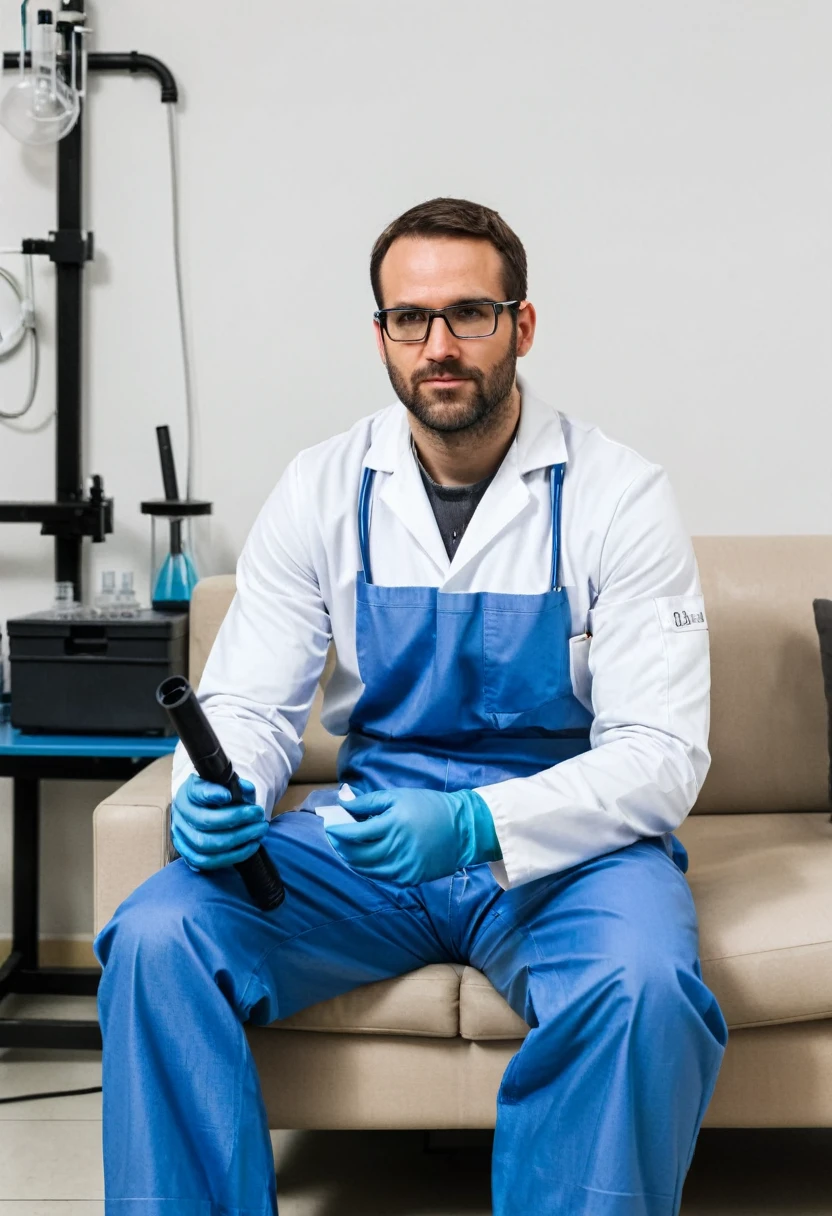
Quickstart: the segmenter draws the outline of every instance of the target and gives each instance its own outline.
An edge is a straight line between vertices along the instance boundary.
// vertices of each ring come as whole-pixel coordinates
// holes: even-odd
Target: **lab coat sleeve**
[[[246,542],[236,568],[236,594],[214,642],[198,688],[198,698],[238,774],[254,784],[258,801],[269,818],[303,755],[302,738],[331,637],[330,624],[310,555],[307,530],[310,514],[303,498],[303,485],[297,459],[288,468],[261,511]],[[172,794],[194,769],[180,743],[174,755]]]
[[[592,712],[591,750],[533,776],[479,788],[494,817],[503,859],[491,867],[503,887],[515,886],[563,870],[648,837],[671,832],[685,819],[699,792],[711,762],[708,750],[710,676],[708,634],[693,546],[682,525],[668,479],[660,468],[650,465],[627,486],[617,504],[601,549],[598,592],[588,620]]]

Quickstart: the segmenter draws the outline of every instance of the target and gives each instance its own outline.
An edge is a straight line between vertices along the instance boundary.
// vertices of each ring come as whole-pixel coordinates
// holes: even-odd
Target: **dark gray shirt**
[[[422,479],[437,522],[448,557],[452,561],[464,533],[477,507],[493,478],[494,474],[472,485],[459,487],[450,487],[441,485],[433,481],[423,467],[417,457]]]

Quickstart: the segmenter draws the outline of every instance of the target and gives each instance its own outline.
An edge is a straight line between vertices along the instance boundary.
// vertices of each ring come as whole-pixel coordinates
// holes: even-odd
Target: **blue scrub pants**
[[[484,865],[410,889],[371,881],[353,872],[331,848],[319,816],[300,810],[275,818],[263,842],[278,863],[288,893],[284,905],[268,914],[254,908],[235,869],[196,874],[181,858],[154,875],[124,901],[93,944],[104,969],[97,1003],[103,1032],[104,1152],[107,1216],[272,1216],[277,1210],[272,1152],[260,1085],[242,1024],[265,1024],[363,984],[396,976],[433,962],[463,961],[482,971],[533,1029],[506,1069],[499,1095],[493,1158],[493,1213],[505,1216],[676,1216],[699,1128],[716,1080],[728,1032],[717,1003],[700,978],[695,911],[687,882],[660,840],[643,841],[563,873],[504,892]]]

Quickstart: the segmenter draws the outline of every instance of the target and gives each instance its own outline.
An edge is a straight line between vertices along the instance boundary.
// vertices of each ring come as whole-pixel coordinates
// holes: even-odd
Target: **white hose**
[[[16,342],[14,347],[0,355],[0,359],[5,358],[25,340],[28,333],[30,341],[30,376],[29,387],[24,404],[20,409],[13,411],[0,410],[0,421],[6,423],[22,418],[31,408],[34,403],[37,391],[40,364],[39,343],[34,314],[34,277],[32,257],[28,256],[25,263],[26,283],[25,291],[20,285],[14,276],[0,267],[0,276],[9,286],[19,301],[21,313],[21,332],[20,342]],[[51,416],[32,430],[40,430],[51,421]]]
[[[192,368],[186,325],[183,280],[181,256],[179,182],[178,156],[175,123],[175,109],[173,103],[167,103],[169,136],[174,266],[182,352],[186,415],[186,498],[191,500],[194,490],[195,416]]]
[[[173,103],[167,104],[171,187],[173,254],[183,367],[186,419],[186,497],[190,499],[194,494],[195,413],[192,363],[186,324],[181,248],[181,224],[179,190],[179,171],[175,121],[175,109]],[[28,329],[31,343],[31,367],[29,391],[23,408],[13,412],[0,411],[0,422],[8,424],[26,414],[33,405],[37,389],[39,370],[39,343],[36,329],[33,323]],[[34,307],[34,284],[31,255],[27,259],[27,281],[28,297]],[[0,274],[12,287],[24,308],[24,296],[14,278],[0,268]],[[49,424],[56,414],[54,410],[43,422],[32,428],[11,427],[23,433],[35,433]],[[0,249],[0,255],[20,255],[24,251],[19,247]]]

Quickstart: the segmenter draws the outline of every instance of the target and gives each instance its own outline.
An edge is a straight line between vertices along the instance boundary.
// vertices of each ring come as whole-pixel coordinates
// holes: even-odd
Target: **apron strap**
[[[366,584],[372,583],[369,553],[369,536],[374,470],[366,466],[363,472],[359,495],[358,515],[359,541],[363,574]],[[552,589],[559,590],[557,582],[561,531],[562,491],[565,469],[564,463],[550,467],[552,521],[552,554],[551,585]]]
[[[551,588],[555,590],[560,590],[558,583],[558,568],[560,547],[561,527],[562,490],[566,464],[562,463],[551,467],[550,471],[552,516],[552,555]]]
[[[375,470],[367,466],[363,472],[359,495],[358,516],[359,539],[362,567],[365,583],[371,584],[371,574],[369,552],[369,533],[373,483]]]

